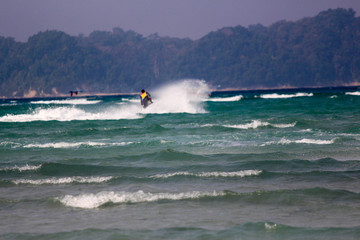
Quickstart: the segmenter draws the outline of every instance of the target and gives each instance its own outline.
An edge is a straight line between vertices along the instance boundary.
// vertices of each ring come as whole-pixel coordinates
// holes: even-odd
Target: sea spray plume
[[[205,113],[203,102],[207,97],[210,91],[204,80],[183,80],[166,85],[152,92],[153,94],[155,103],[145,110],[140,107],[140,98],[137,102],[128,101],[124,104],[110,107],[100,108],[95,111],[89,111],[78,107],[76,103],[71,106],[54,106],[54,103],[49,106],[42,106],[34,109],[27,113],[21,114],[10,114],[0,117],[0,122],[21,122],[44,121],[62,121],[85,120],[107,120],[130,119],[134,119],[143,118],[145,113],[156,113],[160,114],[165,113]],[[87,101],[87,100],[80,103],[89,103],[92,101]]]
[[[205,113],[203,102],[207,97],[210,92],[208,85],[206,84],[204,80],[190,80],[177,81],[170,84],[165,85],[156,90],[152,91],[152,94],[154,103],[148,108],[143,112],[147,113]]]

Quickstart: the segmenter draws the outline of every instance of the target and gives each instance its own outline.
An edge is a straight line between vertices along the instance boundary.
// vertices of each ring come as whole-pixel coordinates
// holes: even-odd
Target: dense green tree
[[[302,19],[295,22],[280,21],[268,27],[260,25],[252,25],[247,28],[239,26],[235,27],[226,27],[210,33],[197,40],[161,37],[156,34],[145,37],[132,31],[125,31],[115,27],[112,32],[96,31],[87,36],[74,37],[60,31],[49,31],[41,32],[31,37],[24,43],[17,42],[11,38],[0,37],[0,97],[22,97],[31,91],[38,96],[66,93],[70,90],[87,90],[91,93],[128,92],[156,86],[168,81],[184,78],[197,78],[206,80],[215,87],[228,88],[256,88],[303,87],[345,85],[360,81],[360,20],[352,9],[332,9],[321,12],[317,16]]]

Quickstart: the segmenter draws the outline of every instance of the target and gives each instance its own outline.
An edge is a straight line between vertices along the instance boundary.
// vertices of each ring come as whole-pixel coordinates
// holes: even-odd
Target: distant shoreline
[[[327,89],[339,89],[343,88],[344,89],[355,90],[360,89],[360,85],[351,85],[349,86],[339,86],[317,87],[293,87],[271,88],[256,88],[252,89],[240,88],[233,88],[215,89],[211,89],[210,93],[217,92],[241,92],[262,91],[266,92],[277,91],[303,91]],[[83,98],[88,97],[86,98],[100,97],[123,96],[133,96],[138,95],[141,93],[136,93],[91,93],[87,94],[83,93],[79,93],[75,96],[71,96],[68,94],[49,95],[45,96],[23,97],[0,97],[1,100],[5,100],[28,99],[32,99],[55,98]]]

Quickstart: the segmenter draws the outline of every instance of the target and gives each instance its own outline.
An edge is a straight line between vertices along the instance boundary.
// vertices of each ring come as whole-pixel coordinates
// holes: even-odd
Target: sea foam
[[[227,172],[209,172],[193,173],[185,171],[179,172],[170,173],[162,174],[157,174],[153,176],[150,177],[154,178],[168,178],[176,176],[187,176],[206,177],[238,177],[255,176],[260,174],[263,172],[260,170],[241,170],[243,171]]]
[[[260,98],[267,99],[279,99],[286,98],[303,97],[309,97],[313,96],[313,93],[304,93],[288,94],[280,94],[275,93],[271,94],[264,94],[260,95]]]
[[[78,196],[71,195],[67,195],[56,199],[66,206],[71,207],[90,209],[97,208],[107,203],[132,203],[149,202],[153,202],[163,200],[172,200],[197,199],[203,197],[213,197],[222,196],[226,194],[223,192],[206,192],[194,191],[190,192],[170,193],[154,193],[144,192],[140,190],[136,192],[128,192],[122,191],[118,192],[110,191],[106,191],[100,192],[96,194],[91,193],[76,195]]]
[[[13,183],[18,184],[30,184],[34,185],[53,184],[60,184],[79,183],[100,183],[108,181],[112,179],[114,177],[108,176],[110,177],[84,177],[77,176],[73,177],[68,177],[58,178],[52,177],[54,178],[40,179],[35,180],[31,179],[18,179],[13,181]]]
[[[219,98],[212,98],[206,99],[206,101],[219,102],[229,102],[240,101],[243,97],[242,95],[238,95],[236,96],[231,97]]]
[[[5,142],[0,142],[0,146],[5,147],[7,147],[16,148],[21,146],[21,144],[15,142],[7,141],[3,141]]]
[[[296,122],[287,124],[272,124],[268,122],[265,122],[257,120],[254,120],[250,123],[245,124],[229,125],[223,125],[224,127],[242,129],[255,129],[261,127],[267,126],[271,126],[277,128],[285,128],[294,127],[296,124]]]
[[[360,92],[358,91],[356,92],[346,92],[345,94],[347,95],[360,96]]]
[[[132,144],[132,142],[124,142],[114,143],[96,142],[89,141],[87,142],[72,142],[74,143],[68,142],[49,143],[41,144],[30,144],[24,145],[24,148],[71,148],[88,147],[92,147],[111,146],[124,146],[130,144]]]
[[[306,138],[298,140],[291,140],[284,138],[282,138],[282,139],[278,141],[274,141],[268,142],[264,144],[261,145],[263,146],[275,144],[279,144],[284,145],[295,143],[300,144],[308,144],[325,145],[332,144],[335,142],[336,138],[329,140],[311,139]]]
[[[8,114],[0,118],[0,122],[20,122],[43,121],[62,121],[85,120],[107,120],[128,119],[132,119],[143,118],[139,113],[139,108],[135,108],[135,110],[128,109],[125,111],[118,108],[107,108],[103,110],[96,112],[89,112],[78,108],[74,106],[72,107],[63,107],[55,107],[47,108],[39,107],[34,110],[30,113],[22,114]]]
[[[27,164],[23,166],[18,166],[16,165],[12,167],[1,168],[0,171],[17,171],[21,172],[26,171],[35,171],[41,168],[42,165],[41,164],[39,165],[29,165]]]
[[[84,98],[80,98],[78,99],[73,99],[55,100],[46,100],[32,101],[29,103],[34,104],[66,104],[77,105],[81,105],[96,104],[101,102],[101,100],[89,100]]]

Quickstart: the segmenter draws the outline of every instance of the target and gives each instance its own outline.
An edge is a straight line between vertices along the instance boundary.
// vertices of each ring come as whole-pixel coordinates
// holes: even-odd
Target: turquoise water
[[[305,89],[275,91],[211,92],[203,81],[187,80],[158,89],[149,89],[155,103],[143,110],[138,96],[125,96],[82,98],[62,98],[1,100],[0,107],[0,239],[360,239],[360,92],[357,88]]]

